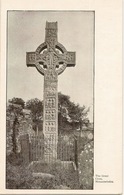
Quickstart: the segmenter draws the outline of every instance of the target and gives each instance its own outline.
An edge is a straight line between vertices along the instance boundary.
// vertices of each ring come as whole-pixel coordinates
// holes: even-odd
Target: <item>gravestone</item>
[[[57,159],[57,154],[58,132],[58,75],[60,75],[66,68],[67,67],[75,66],[75,52],[71,52],[67,51],[63,45],[58,42],[57,35],[57,22],[46,22],[45,42],[38,46],[38,47],[35,52],[27,52],[26,56],[27,66],[34,67],[38,70],[38,72],[44,76],[44,93],[43,97],[44,101],[43,112],[43,122],[44,144],[44,155],[45,161],[49,162],[52,160]]]

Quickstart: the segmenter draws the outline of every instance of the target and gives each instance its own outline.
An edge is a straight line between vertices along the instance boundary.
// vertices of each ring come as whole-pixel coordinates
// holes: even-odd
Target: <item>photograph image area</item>
[[[61,189],[94,190],[94,133],[94,74],[95,70],[94,59],[94,38],[95,40],[94,24],[95,12],[91,11],[32,11],[16,10],[7,12],[7,57],[6,61],[7,66],[6,77],[7,86],[6,90],[7,94],[6,101],[6,189]]]

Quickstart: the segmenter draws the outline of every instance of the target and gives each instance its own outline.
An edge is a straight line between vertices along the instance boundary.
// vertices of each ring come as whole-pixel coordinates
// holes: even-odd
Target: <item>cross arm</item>
[[[68,67],[75,66],[76,62],[76,53],[74,52],[67,52],[65,55],[65,59],[67,66]]]
[[[28,67],[32,66],[30,67],[35,67],[36,57],[36,56],[35,52],[27,52],[26,55],[26,63]]]

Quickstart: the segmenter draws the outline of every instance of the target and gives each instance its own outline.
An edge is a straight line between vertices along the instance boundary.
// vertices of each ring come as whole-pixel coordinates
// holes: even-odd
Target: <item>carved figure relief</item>
[[[67,63],[74,63],[75,57],[75,53],[73,52],[68,52],[65,56]]]
[[[57,76],[56,72],[52,71],[48,71],[45,75],[45,80],[57,80]]]
[[[27,56],[27,60],[29,64],[33,62],[34,64],[35,60],[35,53],[33,52],[29,52]]]
[[[46,41],[49,48],[54,48],[56,43],[56,38],[52,37],[47,38],[47,41]]]
[[[47,29],[47,37],[52,37],[50,36],[54,37],[52,36],[56,37],[57,33],[57,30],[55,29]]]
[[[55,96],[56,92],[56,87],[51,87],[53,86],[49,87],[46,89],[46,96]]]
[[[34,61],[35,59],[35,54],[33,53],[31,54],[29,54],[29,59],[30,61]]]

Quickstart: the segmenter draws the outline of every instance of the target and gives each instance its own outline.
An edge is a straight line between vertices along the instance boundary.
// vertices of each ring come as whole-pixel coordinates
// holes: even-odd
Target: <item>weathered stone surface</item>
[[[52,159],[57,159],[57,153],[58,131],[58,75],[62,73],[68,65],[69,66],[75,66],[75,52],[68,52],[63,45],[58,42],[57,33],[58,29],[57,28],[57,22],[46,22],[45,42],[40,45],[39,46],[36,50],[35,52],[27,52],[26,58],[27,60],[27,66],[37,67],[36,68],[43,76],[44,74],[44,100],[43,123],[43,127],[45,150],[44,148],[45,153],[44,156],[46,161],[48,162]]]

